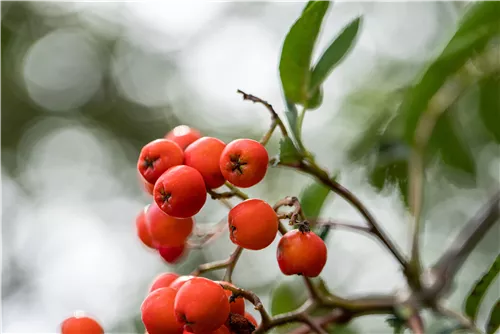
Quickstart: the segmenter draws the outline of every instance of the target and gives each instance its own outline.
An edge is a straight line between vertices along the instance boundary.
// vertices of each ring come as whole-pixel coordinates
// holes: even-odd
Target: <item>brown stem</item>
[[[267,143],[268,143],[278,124],[279,123],[275,120],[277,119],[273,119],[270,127],[268,130],[261,139],[260,142],[264,147]]]
[[[319,219],[315,220],[311,220],[311,224],[314,224],[319,227],[324,226],[328,226],[332,228],[340,228],[347,229],[372,235],[373,234],[373,230],[371,228],[363,226],[355,225],[347,223],[340,222],[335,220],[326,220]]]
[[[234,296],[240,296],[244,298],[253,304],[256,310],[260,313],[261,317],[261,326],[266,326],[264,325],[270,323],[271,319],[269,315],[265,309],[259,297],[254,293],[250,291],[239,288],[232,285],[227,284],[221,281],[220,284],[223,288],[232,292]]]
[[[227,259],[223,260],[215,261],[199,265],[191,274],[193,276],[198,276],[207,272],[218,270],[226,268],[226,272],[225,274],[224,281],[231,282],[232,275],[235,266],[242,252],[243,248],[238,246],[235,250]]]
[[[293,196],[288,196],[283,199],[277,202],[273,207],[273,209],[277,212],[281,207],[286,206],[293,206],[294,208],[289,217],[290,221],[290,225],[294,225],[298,223],[298,219],[299,215],[302,219],[305,219],[300,203],[297,197]],[[288,215],[285,216],[288,218]]]
[[[234,195],[235,196],[243,200],[245,200],[249,199],[249,196],[230,183],[226,181],[225,184],[226,187],[230,189],[230,193],[231,191]]]
[[[235,250],[231,255],[229,259],[229,262],[227,266],[226,271],[224,278],[224,280],[230,283],[231,283],[232,279],[232,275],[237,262],[242,253],[243,249],[242,247],[238,246]]]

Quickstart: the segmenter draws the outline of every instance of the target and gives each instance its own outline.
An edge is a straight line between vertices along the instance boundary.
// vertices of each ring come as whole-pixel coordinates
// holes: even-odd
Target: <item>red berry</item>
[[[198,332],[198,334],[231,334],[230,330],[224,325],[224,326],[219,327],[217,330],[204,332]],[[192,334],[194,333],[188,330],[186,328],[183,333],[184,334]]]
[[[219,163],[222,152],[226,145],[224,142],[216,138],[210,137],[204,137],[197,140],[187,147],[185,151],[185,165],[192,167],[199,171],[203,177],[207,187],[211,189],[218,188],[224,184],[225,180],[220,170]]]
[[[184,275],[179,277],[170,284],[170,288],[175,289],[173,290],[178,290],[188,281],[193,278],[195,278],[195,276],[188,275]]]
[[[174,264],[178,262],[181,259],[185,252],[186,248],[184,243],[183,245],[179,246],[170,247],[166,246],[160,246],[158,249],[160,255],[166,262],[170,264]]]
[[[192,218],[178,218],[172,217],[166,214],[159,208],[157,204],[153,202],[149,207],[146,213],[146,221],[153,244],[156,247],[163,246],[172,247],[184,245],[185,242],[193,230],[194,222]]]
[[[161,175],[171,167],[183,164],[184,158],[183,150],[177,144],[172,141],[164,139],[157,139],[145,145],[141,150],[137,165],[138,171],[147,183],[154,184]]]
[[[264,177],[267,171],[269,160],[268,153],[264,146],[255,140],[247,139],[238,139],[229,143],[222,152],[219,164],[221,172],[227,181],[238,187],[247,188],[259,183]]]
[[[245,318],[246,318],[256,327],[258,327],[258,323],[257,321],[250,313],[246,312],[245,313]]]
[[[231,241],[236,244],[244,248],[252,250],[260,250],[270,245],[274,240],[278,231],[278,219],[276,213],[269,204],[259,199],[249,199],[240,203],[231,209],[228,215],[228,221]]]
[[[65,319],[61,325],[61,334],[104,334],[104,331],[100,324],[94,319],[84,315],[79,316],[75,316]]]
[[[230,313],[236,313],[242,315],[246,314],[245,313],[245,302],[244,298],[240,296],[236,298],[232,303],[230,300]],[[232,291],[224,289],[229,301],[232,295]],[[223,282],[227,285],[234,286],[233,284],[227,282]],[[216,283],[221,283],[217,281],[216,281]]]
[[[174,273],[163,273],[156,277],[151,286],[150,291],[151,292],[157,289],[164,287],[169,287],[172,282],[176,280],[179,276],[178,274]]]
[[[320,274],[326,263],[327,259],[327,248],[323,240],[312,231],[304,232],[297,229],[287,232],[280,240],[277,249],[277,258],[280,269],[284,275],[301,275],[309,277],[316,277]]]
[[[175,334],[182,334],[184,325],[177,321],[174,311],[174,303],[177,292],[170,288],[166,287],[164,288],[160,288],[153,291],[146,297],[141,306],[141,314],[143,323],[146,329],[149,334],[162,334],[166,333]]]
[[[161,210],[172,217],[187,218],[194,216],[201,210],[206,201],[206,187],[202,175],[195,169],[191,167],[182,165],[173,167],[164,173],[157,181],[154,188],[154,200]]]
[[[192,143],[202,137],[201,133],[197,130],[186,125],[179,125],[166,134],[165,138],[173,141],[177,143],[183,150],[187,147]]]
[[[208,279],[201,277],[196,277],[187,281],[178,291],[175,300],[174,308],[178,321],[184,323],[187,330],[197,334],[216,330],[225,324],[230,312],[230,305],[226,294],[223,288],[218,284]]]
[[[146,212],[149,206],[146,206],[146,207],[142,209],[136,218],[136,230],[139,238],[145,246],[154,249],[152,237],[151,237],[146,221]]]

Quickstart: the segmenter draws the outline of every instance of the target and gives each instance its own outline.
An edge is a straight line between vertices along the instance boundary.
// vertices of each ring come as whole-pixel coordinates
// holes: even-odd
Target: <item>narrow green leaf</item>
[[[439,57],[433,62],[425,72],[420,80],[407,94],[400,108],[400,112],[406,117],[405,132],[405,139],[410,143],[412,143],[415,130],[420,117],[427,107],[429,101],[450,76],[463,66],[471,57],[484,48],[492,37],[500,31],[500,26],[497,19],[500,15],[500,2],[494,1],[479,1],[471,4],[469,10],[460,22],[458,30],[452,38]]]
[[[307,219],[315,218],[319,217],[322,208],[330,192],[330,189],[321,183],[313,182],[302,190],[301,194],[299,196],[299,200],[301,204],[302,209]]]
[[[485,126],[499,144],[500,142],[500,76],[492,76],[485,79],[479,84],[480,90],[480,116]]]
[[[348,24],[341,33],[340,33],[323,54],[314,68],[312,72],[310,87],[309,86],[310,92],[314,92],[326,79],[331,72],[341,61],[350,50],[353,45],[358,32],[361,21],[361,17],[358,17]]]
[[[487,272],[476,282],[468,296],[465,302],[464,308],[466,315],[470,317],[472,321],[475,321],[479,310],[480,304],[483,298],[489,287],[493,282],[500,271],[500,253]]]
[[[462,171],[474,177],[476,173],[476,167],[473,155],[471,150],[467,143],[460,134],[462,130],[459,125],[452,116],[453,114],[451,110],[442,114],[442,115],[437,122],[430,140],[430,146],[439,150],[442,159],[445,164]]]
[[[308,9],[316,2],[318,1],[308,1],[308,2],[304,8],[302,12],[303,13]]]
[[[296,276],[286,278],[282,281],[272,290],[271,295],[271,305],[270,309],[271,315],[275,315],[284,313],[296,310],[298,308],[307,300],[308,296],[307,291],[304,287],[303,281],[300,277]]]
[[[301,138],[298,138],[297,125],[298,111],[294,103],[289,100],[289,99],[285,97],[286,108],[285,113],[291,132],[291,135],[292,139],[297,140]]]
[[[311,97],[307,102],[307,109],[309,110],[313,110],[318,108],[322,104],[323,100],[323,91],[322,87],[320,87],[316,89],[314,93],[312,93]]]
[[[321,26],[324,17],[329,6],[330,2],[326,1],[317,1],[308,3],[306,8],[300,17],[291,28],[286,37],[282,49],[279,70],[285,97],[294,103],[302,104],[308,100],[308,91],[310,79],[310,71],[312,54]]]
[[[489,316],[486,327],[486,333],[488,334],[492,334],[496,333],[500,326],[500,298],[495,304]]]
[[[287,163],[292,163],[300,161],[301,157],[300,153],[297,151],[292,141],[289,137],[285,137],[280,140],[280,144],[279,155],[280,162]]]

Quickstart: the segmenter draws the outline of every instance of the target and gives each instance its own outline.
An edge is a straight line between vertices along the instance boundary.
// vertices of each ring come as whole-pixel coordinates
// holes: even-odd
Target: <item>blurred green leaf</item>
[[[460,23],[457,31],[441,54],[429,67],[425,72],[420,80],[407,94],[400,108],[400,112],[406,118],[405,131],[405,138],[408,143],[412,143],[416,126],[421,115],[427,107],[429,101],[450,76],[463,66],[472,56],[483,49],[494,35],[500,33],[500,26],[498,23],[498,18],[500,14],[500,2],[494,1],[490,2],[486,1],[472,3],[468,12],[465,14]]]
[[[340,33],[323,54],[313,69],[311,77],[311,82],[309,87],[309,91],[312,92],[316,91],[329,75],[336,65],[338,65],[344,57],[350,50],[354,42],[358,32],[361,20],[360,16],[348,24],[341,33]]]
[[[301,157],[300,153],[297,150],[294,145],[292,141],[289,137],[285,137],[280,140],[279,156],[280,162],[287,163],[291,163],[295,162],[300,161]]]
[[[435,149],[439,150],[443,162],[448,165],[475,177],[476,173],[476,167],[471,149],[470,148],[461,135],[462,130],[455,118],[452,117],[453,113],[451,110],[442,114],[436,124],[429,143],[430,149]]]
[[[285,96],[289,100],[294,103],[302,104],[309,99],[308,92],[311,72],[310,71],[312,54],[321,26],[324,16],[329,6],[330,2],[326,1],[312,1],[307,4],[306,8],[300,17],[291,28],[286,37],[283,45],[279,67],[280,75]]]
[[[308,100],[307,104],[307,108],[310,110],[312,110],[317,108],[322,105],[323,99],[323,91],[322,87],[320,87],[316,89],[312,95],[312,97]]]
[[[486,333],[488,334],[492,334],[496,333],[500,326],[500,299],[498,300],[497,300],[492,310],[491,311],[487,321],[486,328]]]
[[[475,321],[479,310],[480,304],[489,287],[494,281],[496,277],[500,271],[500,253],[496,259],[488,270],[475,284],[469,294],[465,302],[464,308],[466,315],[470,317],[472,321]]]
[[[480,93],[480,116],[485,126],[494,137],[497,142],[500,143],[500,76],[493,76],[486,78],[479,83]]]
[[[304,286],[304,283],[302,278],[298,276],[290,276],[282,280],[271,292],[271,304],[270,311],[272,315],[275,315],[293,311],[300,307],[308,298],[308,293]]]
[[[396,334],[402,334],[404,331],[406,327],[405,321],[402,319],[393,315],[391,316],[389,316],[385,321],[388,325],[390,327],[393,329],[393,333]]]
[[[315,181],[304,188],[299,196],[299,200],[301,204],[302,209],[307,219],[316,218],[320,215],[321,210],[330,192],[330,189],[321,183]]]

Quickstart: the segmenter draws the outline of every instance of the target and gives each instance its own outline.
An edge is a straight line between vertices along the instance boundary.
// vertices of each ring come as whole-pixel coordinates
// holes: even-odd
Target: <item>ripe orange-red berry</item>
[[[61,327],[61,334],[104,334],[104,331],[100,324],[94,319],[88,316],[83,315],[81,316],[75,316],[68,318],[62,322]]]
[[[139,238],[145,246],[154,249],[153,241],[150,234],[146,221],[146,214],[148,207],[147,205],[146,207],[142,209],[136,218],[136,230]]]
[[[230,312],[230,305],[226,294],[223,288],[218,284],[208,279],[201,277],[196,277],[187,281],[178,291],[175,300],[174,308],[178,321],[184,323],[187,330],[197,334],[216,330],[225,324]]]
[[[153,282],[150,288],[150,292],[151,292],[157,289],[165,287],[169,287],[172,282],[176,280],[179,276],[178,274],[174,273],[163,273],[156,277]]]
[[[224,325],[224,326],[219,327],[217,330],[211,331],[202,332],[198,332],[198,334],[231,334],[230,330]],[[186,328],[183,333],[184,334],[192,334],[194,333],[188,330]]]
[[[270,245],[274,240],[278,231],[278,219],[276,213],[269,204],[259,199],[249,199],[240,203],[231,209],[228,215],[228,221],[231,241],[236,244],[244,248],[252,250],[260,250]]]
[[[221,172],[219,165],[221,155],[226,145],[224,142],[216,138],[210,137],[203,137],[190,144],[185,150],[185,165],[192,167],[199,171],[203,177],[207,187],[211,189],[217,188],[223,185],[225,181],[225,179]]]
[[[137,164],[137,167],[139,172],[147,183],[154,184],[161,175],[171,167],[184,164],[184,154],[182,149],[174,141],[163,139],[157,139],[145,145],[141,150]]]
[[[184,275],[179,277],[171,283],[169,287],[173,289],[178,291],[186,282],[193,278],[195,278],[195,276],[188,275]]]
[[[183,165],[171,168],[163,174],[157,181],[154,188],[154,199],[156,203],[161,209],[165,213],[173,217],[182,218],[188,218],[197,214],[202,208],[206,201],[206,186],[202,176],[195,168]]]
[[[194,223],[193,218],[179,218],[171,217],[161,210],[154,201],[149,207],[146,213],[146,221],[153,244],[157,249],[160,246],[174,247],[183,245],[193,229]]]
[[[183,150],[187,147],[192,143],[202,137],[201,133],[197,130],[186,125],[179,125],[166,134],[165,138],[173,141],[177,143]]]
[[[320,274],[326,263],[327,259],[327,248],[323,240],[312,231],[301,232],[300,230],[296,229],[288,232],[280,239],[277,249],[277,258],[280,270],[286,275],[302,275],[308,277],[316,277]]]
[[[160,255],[166,262],[170,264],[174,264],[178,262],[185,254],[186,248],[185,244],[181,244],[183,245],[170,247],[171,246],[159,246],[158,251]]]
[[[240,297],[235,298],[233,302],[230,301],[230,313],[236,313],[242,315],[246,314],[245,313],[245,301],[243,297],[239,296]],[[224,289],[225,292],[228,298],[229,301],[232,295],[232,292],[229,290]],[[227,285],[229,285],[235,287],[233,284],[227,282],[223,282]],[[216,281],[216,283],[221,283],[217,281]]]
[[[162,334],[166,333],[175,334],[182,334],[183,332],[184,325],[177,321],[174,311],[174,304],[177,292],[170,288],[166,287],[164,288],[160,288],[153,291],[146,297],[141,306],[141,315],[144,326],[149,334]]]
[[[258,323],[257,321],[250,313],[246,312],[245,313],[245,318],[249,320],[255,327],[258,327]]]
[[[259,183],[264,177],[267,171],[269,160],[268,153],[264,146],[255,140],[247,139],[238,139],[229,143],[222,152],[219,164],[221,172],[227,181],[238,187],[247,188]]]

